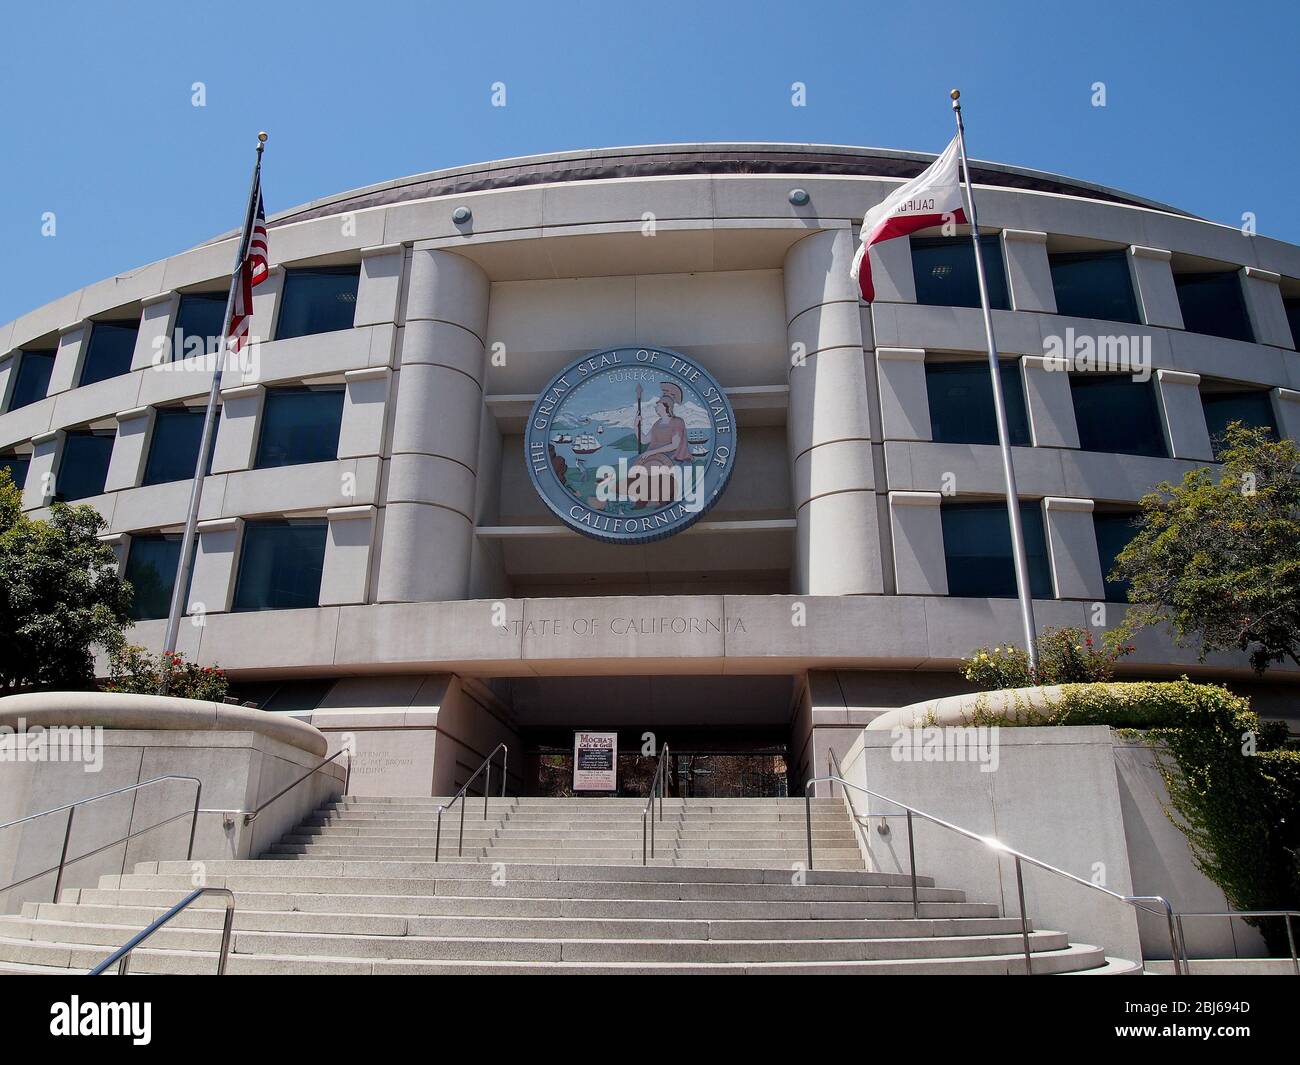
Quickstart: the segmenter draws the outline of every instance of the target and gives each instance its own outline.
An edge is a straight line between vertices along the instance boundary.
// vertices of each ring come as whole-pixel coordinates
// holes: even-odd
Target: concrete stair
[[[233,889],[237,907],[228,973],[1018,973],[1025,968],[1019,919],[920,877],[920,914],[914,914],[908,877],[867,871],[840,799],[813,800],[816,869],[807,872],[804,800],[666,800],[656,828],[656,858],[641,866],[641,799],[496,799],[471,801],[466,811],[463,855],[457,855],[459,808],[444,817],[441,860],[433,862],[437,799],[344,798],[323,807],[257,861],[203,862],[208,884]],[[0,972],[86,971],[193,888],[190,862],[141,862],[128,874],[101,877],[97,887],[65,890],[58,903],[27,903],[20,914],[0,917]],[[132,973],[211,973],[223,918],[220,901],[206,898],[159,931],[132,958]],[[1035,973],[1128,972],[1138,967],[1108,958],[1096,947],[1071,944],[1063,932],[1031,930]]]

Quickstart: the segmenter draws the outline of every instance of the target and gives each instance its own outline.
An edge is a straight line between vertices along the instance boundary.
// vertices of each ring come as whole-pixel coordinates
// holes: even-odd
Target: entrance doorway
[[[745,732],[679,730],[661,735],[670,752],[667,770],[667,795],[677,798],[757,798],[786,797],[789,793],[789,768],[785,738]],[[589,792],[573,790],[573,731],[548,730],[524,735],[525,794],[550,797],[589,796],[648,797],[658,758],[640,753],[648,730],[619,730],[616,791]]]

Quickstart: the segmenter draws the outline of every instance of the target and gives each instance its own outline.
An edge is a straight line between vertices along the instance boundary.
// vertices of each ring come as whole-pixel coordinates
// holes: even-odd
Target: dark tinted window
[[[167,618],[180,554],[181,539],[179,535],[132,536],[124,577],[131,583],[134,593],[131,615],[135,620],[147,620]]]
[[[103,492],[115,438],[115,434],[78,431],[67,433],[56,481],[56,500],[72,501],[97,495]]]
[[[131,367],[138,330],[138,321],[126,322],[105,322],[92,322],[89,338],[83,360],[79,385],[83,386],[127,373]]]
[[[337,455],[343,400],[343,389],[286,389],[268,391],[266,396],[255,466],[259,468],[334,460]]]
[[[206,413],[204,408],[160,408],[156,412],[143,484],[148,485],[193,478]],[[216,436],[215,430],[210,443],[205,472],[210,472]]]
[[[933,441],[946,443],[995,444],[999,443],[988,362],[967,361],[954,363],[925,363],[927,386]],[[1018,446],[1030,446],[1031,442],[1019,364],[1014,360],[1000,360],[1001,379],[1011,444]]]
[[[1110,602],[1127,602],[1128,580],[1112,580],[1109,576],[1114,568],[1115,559],[1137,532],[1133,513],[1094,512],[1094,525],[1102,574],[1105,585],[1105,599]]]
[[[959,597],[986,598],[1015,598],[1017,594],[1008,512],[1004,502],[944,503],[941,512],[949,595]],[[1040,504],[1021,502],[1020,510],[1033,598],[1052,598],[1053,592]]]
[[[228,297],[226,293],[182,294],[179,304],[176,326],[173,333],[173,360],[219,351],[223,327],[223,316]]]
[[[1131,323],[1138,323],[1138,315],[1126,253],[1121,249],[1107,252],[1057,254],[1049,255],[1049,261],[1058,314]]]
[[[1248,342],[1254,339],[1249,321],[1237,271],[1194,274],[1175,274],[1174,278],[1185,329],[1189,331]]]
[[[1201,394],[1207,426],[1216,457],[1220,453],[1228,425],[1238,421],[1244,423],[1247,427],[1268,429],[1273,439],[1279,438],[1273,409],[1268,392],[1254,391]]]
[[[235,611],[316,607],[318,603],[326,539],[327,525],[325,521],[277,522],[249,522],[245,527],[234,606]]]
[[[24,487],[30,461],[30,457],[26,455],[0,456],[0,470],[7,471],[14,485],[20,490]]]
[[[286,271],[276,332],[276,340],[351,328],[353,324],[359,276],[359,266],[348,267],[297,269]]]
[[[55,359],[55,351],[24,350],[19,353],[14,384],[8,409],[15,410],[45,398]]]
[[[918,303],[925,305],[979,307],[980,302],[972,239],[968,237],[948,238],[912,238],[911,243],[913,269]],[[989,292],[990,306],[997,309],[1009,309],[1005,271],[999,237],[995,236],[981,237],[981,250]]]
[[[1300,349],[1300,298],[1283,300],[1292,339],[1291,348]]]
[[[1153,379],[1143,382],[1120,376],[1074,376],[1069,379],[1081,448],[1088,451],[1166,457],[1168,453],[1160,421]]]

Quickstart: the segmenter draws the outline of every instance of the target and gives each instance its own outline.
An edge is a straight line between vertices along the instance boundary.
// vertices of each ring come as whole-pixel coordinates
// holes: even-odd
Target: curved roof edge
[[[936,158],[935,154],[869,147],[769,142],[721,142],[613,147],[523,156],[430,171],[338,193],[274,214],[269,221],[276,226],[354,210],[455,194],[559,182],[702,174],[804,174],[914,178]],[[1066,195],[1155,210],[1191,218],[1197,217],[1165,204],[1097,184],[1020,166],[971,160],[972,175],[976,184]],[[207,243],[227,238],[227,233]]]

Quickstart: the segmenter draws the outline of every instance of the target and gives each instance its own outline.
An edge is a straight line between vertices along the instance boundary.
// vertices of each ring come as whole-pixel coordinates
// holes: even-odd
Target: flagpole
[[[248,251],[256,210],[262,157],[267,136],[266,132],[259,132],[255,161],[241,237],[237,247],[227,302],[222,322],[222,333],[213,370],[201,439],[194,472],[163,645],[163,658],[167,658],[175,652],[192,568],[198,519],[208,456],[215,431],[216,414],[229,338],[229,327],[244,260]],[[169,681],[168,665],[164,660],[161,670],[160,694],[166,694]]]
[[[994,404],[1004,476],[1006,501],[1010,525],[1013,558],[1023,631],[1031,675],[1036,678],[1038,663],[1037,638],[1029,576],[998,356],[980,244],[980,235],[964,138],[964,125],[959,90],[953,89],[950,94],[955,118],[964,183],[966,213],[972,236]]]

